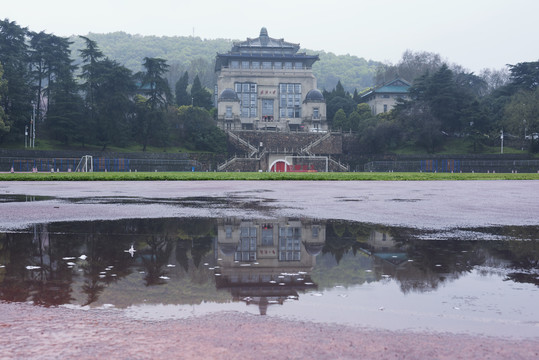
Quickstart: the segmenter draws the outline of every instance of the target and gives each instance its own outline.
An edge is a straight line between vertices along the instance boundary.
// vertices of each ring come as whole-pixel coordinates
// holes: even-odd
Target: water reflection
[[[257,306],[259,314],[267,314],[272,305],[280,306],[290,302],[301,302],[301,296],[339,287],[349,287],[372,283],[396,282],[403,294],[432,292],[476,270],[487,279],[491,276],[502,276],[505,281],[539,286],[539,246],[534,237],[538,228],[511,228],[489,229],[490,235],[503,236],[503,240],[422,240],[419,232],[409,229],[383,227],[353,222],[297,218],[259,219],[224,218],[170,218],[40,224],[20,232],[0,233],[0,301],[29,302],[44,306],[71,304],[83,306],[103,306],[107,304],[122,308],[138,304],[186,304],[243,302],[249,306]],[[486,233],[487,229],[474,229],[479,233]]]
[[[242,301],[249,305],[256,304],[261,315],[266,315],[268,306],[276,304],[283,305],[286,300],[298,300],[300,293],[317,287],[311,278],[310,273],[315,265],[316,256],[320,253],[325,244],[325,222],[306,219],[297,219],[285,218],[273,220],[245,220],[234,218],[218,219],[217,251],[219,256],[218,264],[215,268],[216,282],[217,289],[227,289],[232,295],[233,301]]]

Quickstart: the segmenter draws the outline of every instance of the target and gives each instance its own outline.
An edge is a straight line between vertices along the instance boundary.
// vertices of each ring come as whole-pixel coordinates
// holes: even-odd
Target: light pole
[[[501,154],[503,154],[503,141],[504,139],[503,130],[502,128],[500,137],[501,141]]]

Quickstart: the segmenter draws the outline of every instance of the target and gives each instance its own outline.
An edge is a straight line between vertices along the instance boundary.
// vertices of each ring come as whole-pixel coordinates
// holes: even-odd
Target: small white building
[[[398,77],[393,80],[375,87],[361,96],[362,101],[369,105],[374,116],[375,115],[391,111],[396,105],[399,99],[405,100],[409,98],[408,92],[411,84]]]

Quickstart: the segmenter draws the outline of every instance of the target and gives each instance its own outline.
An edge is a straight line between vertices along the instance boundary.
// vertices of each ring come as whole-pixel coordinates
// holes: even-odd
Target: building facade
[[[312,65],[319,59],[318,55],[308,55],[304,53],[298,53],[300,45],[269,37],[266,28],[261,28],[260,37],[233,44],[232,50],[225,54],[217,54],[216,63],[217,82],[215,90],[218,126],[224,130],[265,130],[288,131],[327,132],[326,107],[323,95],[317,88],[317,81],[312,72]]]
[[[391,111],[396,105],[399,99],[405,100],[408,99],[408,92],[411,84],[404,80],[397,77],[396,79],[375,87],[361,96],[363,102],[367,103],[370,107],[373,114],[374,115]]]

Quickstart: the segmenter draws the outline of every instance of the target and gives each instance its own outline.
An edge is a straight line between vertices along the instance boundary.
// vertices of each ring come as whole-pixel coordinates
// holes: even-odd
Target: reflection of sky
[[[322,292],[314,291],[300,295],[299,301],[289,300],[283,306],[277,305],[268,307],[268,316],[275,316],[293,320],[345,324],[356,326],[381,328],[390,330],[435,331],[477,334],[489,336],[519,337],[537,337],[539,325],[539,310],[536,305],[539,297],[539,289],[531,284],[520,284],[509,281],[503,281],[503,277],[498,275],[481,275],[475,270],[455,281],[440,287],[435,291],[420,293],[402,293],[398,283],[390,279],[384,281],[367,283],[346,288],[338,286]],[[258,314],[258,306],[246,306],[243,302],[237,303],[204,303],[195,306],[187,305],[164,305],[160,304],[134,305],[125,310],[127,315],[135,318],[159,320],[204,315],[220,311],[235,311],[253,314]]]

